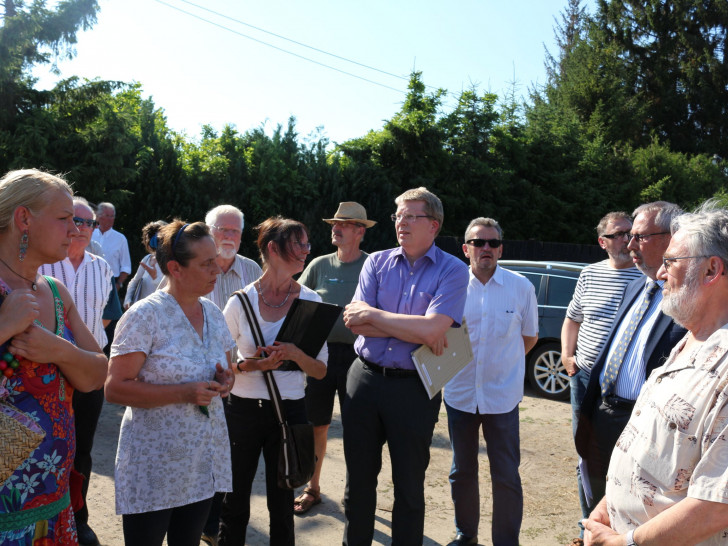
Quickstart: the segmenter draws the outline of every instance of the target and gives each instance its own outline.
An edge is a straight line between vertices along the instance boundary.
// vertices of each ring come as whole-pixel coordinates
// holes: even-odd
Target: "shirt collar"
[[[484,286],[481,282],[474,274],[471,265],[468,269],[470,278],[470,283],[477,283],[476,286],[484,287],[492,281],[497,284],[502,286],[504,282],[504,273],[502,267],[496,264],[496,268],[493,274],[487,283]]]
[[[433,240],[433,243],[425,254],[414,263],[418,263],[423,257],[428,257],[433,264],[437,264],[437,253],[438,249]],[[402,257],[403,259],[407,259],[403,248],[400,246],[394,249],[393,255],[397,255]]]
[[[239,255],[236,254],[231,267],[227,272],[221,272],[220,275],[227,275],[231,273],[235,273],[239,278],[243,278],[242,260]]]

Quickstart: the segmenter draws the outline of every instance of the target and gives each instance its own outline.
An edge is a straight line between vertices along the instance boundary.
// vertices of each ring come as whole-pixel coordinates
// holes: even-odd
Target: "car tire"
[[[570,384],[569,377],[561,360],[561,348],[558,342],[547,342],[536,347],[529,353],[527,368],[527,377],[531,386],[540,396],[553,400],[567,400],[570,396]]]

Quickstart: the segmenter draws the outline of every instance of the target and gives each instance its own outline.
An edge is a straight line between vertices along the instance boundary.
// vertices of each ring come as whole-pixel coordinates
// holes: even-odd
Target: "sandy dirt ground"
[[[524,492],[524,516],[520,539],[522,545],[565,545],[578,535],[576,523],[580,515],[575,478],[576,455],[571,437],[570,407],[568,402],[556,402],[537,397],[527,390],[520,409],[522,462],[520,469]],[[88,496],[91,525],[104,546],[123,545],[121,517],[115,515],[113,472],[119,425],[124,407],[106,403],[97,432],[93,455],[94,469]],[[328,448],[321,484],[323,501],[306,515],[296,518],[296,539],[298,545],[340,545],[344,526],[343,499],[345,476],[341,423],[337,413],[330,429]],[[425,546],[446,544],[454,537],[453,512],[448,479],[451,458],[445,410],[443,405],[433,439],[430,464],[426,478],[426,493]],[[378,486],[378,508],[376,514],[375,544],[390,544],[393,489],[386,449]],[[248,528],[247,545],[268,545],[268,518],[261,461],[253,493],[251,522]],[[484,443],[481,439],[480,491],[481,497],[480,545],[490,545],[491,498],[490,477]]]

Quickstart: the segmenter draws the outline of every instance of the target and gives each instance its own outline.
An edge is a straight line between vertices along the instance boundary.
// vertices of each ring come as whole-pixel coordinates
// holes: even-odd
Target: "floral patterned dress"
[[[0,485],[0,545],[11,546],[77,545],[77,538],[73,514],[69,496],[69,477],[75,453],[74,419],[72,408],[72,388],[56,365],[36,363],[20,357],[17,361],[21,364],[10,378],[4,379],[7,397],[5,401],[30,416],[46,434],[39,446],[5,482]],[[54,295],[56,322],[55,334],[73,342],[73,336],[68,326],[63,303],[52,280],[46,276]],[[0,296],[4,299],[11,290],[0,278]],[[2,353],[8,352],[3,345]]]
[[[210,498],[217,492],[232,491],[232,476],[229,441],[221,397],[214,397],[208,407],[208,416],[203,414],[195,404],[179,403],[149,408],[127,407],[121,425],[115,468],[116,514],[135,514],[178,507]],[[204,316],[203,338],[201,339],[172,295],[163,291],[157,291],[130,308],[118,323],[111,349],[111,357],[142,351],[147,356],[138,374],[138,381],[161,385],[214,380],[217,362],[227,366],[226,352],[234,349],[235,345],[220,310],[209,300],[200,297]]]

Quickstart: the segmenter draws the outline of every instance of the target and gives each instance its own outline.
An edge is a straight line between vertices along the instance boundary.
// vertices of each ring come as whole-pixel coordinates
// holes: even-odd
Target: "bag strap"
[[[55,281],[52,277],[43,275],[45,279],[48,283],[53,295],[56,321],[56,335],[61,335],[63,331],[64,319],[64,306],[63,301],[60,295]]]
[[[242,289],[234,293],[239,299],[251,329],[256,346],[261,347],[265,345],[261,329],[248,295]],[[270,398],[275,410],[276,416],[280,425],[285,425],[286,421],[282,409],[282,399],[274,377],[272,370],[265,370],[263,375]]]

